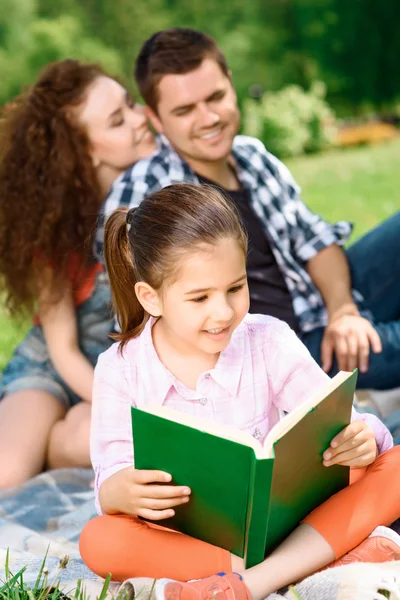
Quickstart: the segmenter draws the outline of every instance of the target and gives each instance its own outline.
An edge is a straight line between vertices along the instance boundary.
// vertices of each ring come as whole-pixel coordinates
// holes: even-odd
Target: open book
[[[203,420],[166,407],[150,404],[140,409],[132,407],[132,418],[135,464],[136,469],[156,469],[171,473],[174,484],[190,486],[192,492],[189,503],[175,508],[175,517],[158,523],[226,549],[246,559],[247,568],[259,563],[315,508],[349,483],[349,468],[340,466],[323,467],[322,455],[332,440],[351,420],[351,411],[357,376],[356,372],[339,372],[323,390],[298,406],[273,427],[262,444],[251,435],[234,428]]]

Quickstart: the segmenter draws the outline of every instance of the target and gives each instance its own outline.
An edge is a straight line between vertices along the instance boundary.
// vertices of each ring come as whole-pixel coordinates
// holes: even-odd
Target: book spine
[[[270,507],[270,497],[271,491],[274,460],[272,458],[264,459],[258,459],[254,456],[252,468],[252,483],[249,496],[248,521],[245,552],[246,568],[249,568],[258,564],[264,560],[265,554],[266,540]]]

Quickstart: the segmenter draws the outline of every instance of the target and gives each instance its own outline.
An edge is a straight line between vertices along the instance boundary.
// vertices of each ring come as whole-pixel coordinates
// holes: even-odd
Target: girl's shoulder
[[[284,361],[286,365],[296,365],[300,362],[308,364],[313,361],[307,348],[300,339],[294,330],[285,322],[274,317],[254,314],[248,314],[242,323],[245,331],[245,334],[249,340],[249,345],[252,353],[256,352],[260,348],[265,360],[271,365]]]
[[[294,332],[287,324],[286,322],[271,316],[258,314],[252,314],[248,313],[238,328],[238,331],[240,329],[244,335],[255,341],[258,340],[261,342],[282,341],[286,342],[293,338]]]
[[[129,340],[121,351],[121,342],[114,342],[108,349],[99,355],[97,365],[99,368],[112,366],[118,369],[123,369],[128,366],[131,368],[138,362],[140,342],[140,336]]]

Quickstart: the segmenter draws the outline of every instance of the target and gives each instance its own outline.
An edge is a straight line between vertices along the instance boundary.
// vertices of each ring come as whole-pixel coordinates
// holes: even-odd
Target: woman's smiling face
[[[135,102],[129,95],[125,88],[113,79],[105,76],[99,76],[89,88],[84,102],[78,110],[78,123],[84,126],[89,138],[93,163],[96,168],[106,167],[118,175],[140,159],[150,156],[156,149],[156,142],[145,117],[143,107]]]

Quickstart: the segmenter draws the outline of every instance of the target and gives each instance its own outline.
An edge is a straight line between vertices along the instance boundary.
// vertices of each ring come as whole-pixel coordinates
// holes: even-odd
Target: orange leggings
[[[98,575],[105,578],[109,572],[115,582],[138,576],[155,578],[166,577],[183,581],[205,577],[220,571],[231,572],[231,557],[228,551],[188,536],[136,518],[122,515],[105,515],[94,518],[84,527],[80,539],[80,553],[87,566]],[[316,529],[332,547],[336,557],[340,557],[363,541],[379,525],[388,525],[400,517],[400,445],[382,454],[367,469],[356,469],[351,471],[351,485],[334,495],[309,515],[304,521]]]

